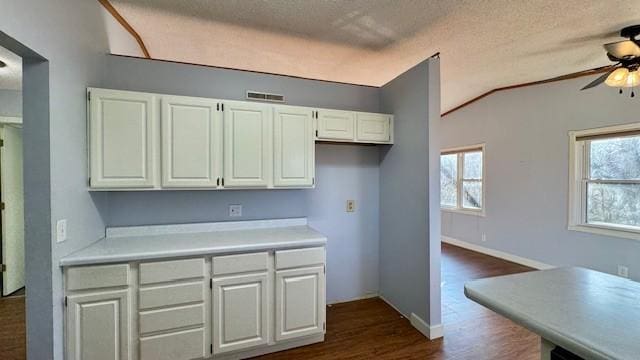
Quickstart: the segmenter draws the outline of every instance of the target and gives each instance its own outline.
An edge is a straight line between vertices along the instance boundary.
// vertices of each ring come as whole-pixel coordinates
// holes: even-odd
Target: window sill
[[[589,224],[571,224],[568,226],[568,230],[577,231],[601,235],[636,240],[640,240],[640,232],[632,230],[627,230],[623,228],[619,228],[601,225]]]
[[[484,209],[478,210],[465,209],[451,208],[441,207],[441,211],[446,212],[457,214],[468,215],[474,216],[485,217],[485,214]]]

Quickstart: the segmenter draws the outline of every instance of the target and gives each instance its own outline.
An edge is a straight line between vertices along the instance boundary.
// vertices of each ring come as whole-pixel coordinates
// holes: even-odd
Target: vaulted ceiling
[[[535,0],[525,1],[503,0],[457,0],[437,1],[415,0],[188,0],[111,0],[113,6],[141,37],[152,58],[280,74],[365,85],[381,86],[436,52],[441,52],[442,111],[446,111],[470,99],[495,88],[545,79],[609,64],[601,45],[617,39],[617,33],[622,26],[640,22],[640,0],[585,1],[581,0]],[[111,53],[138,56],[123,42],[111,39]]]

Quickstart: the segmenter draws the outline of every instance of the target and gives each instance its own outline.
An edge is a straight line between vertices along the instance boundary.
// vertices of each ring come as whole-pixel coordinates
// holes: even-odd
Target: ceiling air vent
[[[252,91],[247,91],[247,99],[250,100],[262,101],[275,102],[284,103],[285,99],[283,95],[274,94]]]

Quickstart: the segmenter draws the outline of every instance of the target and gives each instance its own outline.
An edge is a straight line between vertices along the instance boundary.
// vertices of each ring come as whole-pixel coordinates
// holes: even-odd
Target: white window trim
[[[586,223],[586,205],[585,186],[582,177],[584,167],[587,165],[588,157],[583,155],[585,151],[583,142],[575,141],[578,137],[598,135],[619,132],[640,130],[640,123],[629,124],[612,126],[592,129],[572,131],[569,132],[569,141],[570,145],[569,154],[569,177],[568,222],[568,230],[584,232],[601,235],[640,240],[640,229],[629,227],[623,225],[601,224]]]
[[[461,198],[460,190],[462,186],[461,180],[463,175],[462,163],[457,160],[457,167],[458,165],[457,174],[459,183],[457,196],[458,206],[454,207],[440,205],[441,211],[446,212],[467,215],[486,217],[486,160],[485,143],[481,143],[479,144],[469,145],[458,147],[442,149],[440,154],[447,152],[465,152],[471,150],[481,149],[482,155],[482,177],[481,181],[482,185],[482,208],[478,209],[462,208],[461,203],[462,199]]]

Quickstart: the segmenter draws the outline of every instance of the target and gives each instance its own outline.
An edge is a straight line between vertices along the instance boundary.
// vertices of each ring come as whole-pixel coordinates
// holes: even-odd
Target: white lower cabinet
[[[269,310],[268,291],[268,276],[266,272],[261,274],[249,275],[242,275],[213,279],[213,346],[214,354],[218,354],[263,345],[268,343]]]
[[[205,345],[206,338],[204,328],[197,328],[140,338],[140,360],[184,360],[204,358],[206,356]]]
[[[182,360],[211,358],[240,359],[321,341],[325,330],[325,251],[323,247],[316,247],[270,252],[253,252],[207,258],[201,257],[165,261],[137,262],[110,265],[82,266],[65,268],[66,294],[66,358],[76,360]]]
[[[324,267],[316,267],[276,271],[276,293],[275,300],[276,330],[275,337],[277,341],[286,340],[320,333],[324,333],[325,311]]]
[[[100,291],[70,295],[66,299],[66,321],[67,325],[66,342],[66,359],[126,360],[130,358],[129,349],[130,331],[130,301],[129,290],[116,290],[112,291]]]

